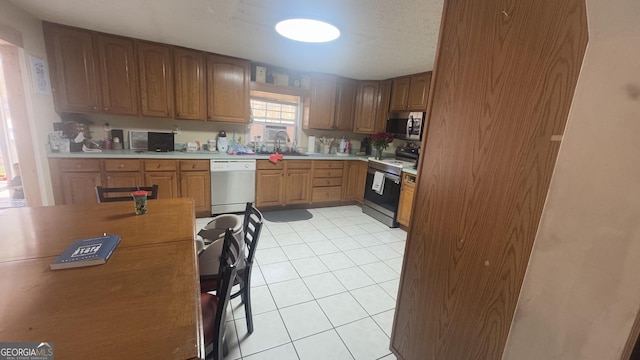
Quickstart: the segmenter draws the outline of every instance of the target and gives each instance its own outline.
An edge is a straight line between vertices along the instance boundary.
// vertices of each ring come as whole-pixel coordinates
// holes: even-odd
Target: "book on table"
[[[104,264],[109,258],[120,241],[120,235],[106,235],[98,237],[77,240],[62,253],[49,267],[53,270],[99,265]]]

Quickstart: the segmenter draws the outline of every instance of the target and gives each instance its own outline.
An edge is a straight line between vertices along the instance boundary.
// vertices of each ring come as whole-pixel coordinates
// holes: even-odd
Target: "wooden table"
[[[204,351],[195,242],[195,214],[191,199],[150,200],[148,214],[135,216],[132,202],[8,209],[0,212],[0,341],[53,342],[55,358],[63,359],[109,359],[126,358],[181,359],[204,358]],[[121,235],[120,243],[106,264],[90,267],[51,271],[48,265],[75,240],[105,234]]]

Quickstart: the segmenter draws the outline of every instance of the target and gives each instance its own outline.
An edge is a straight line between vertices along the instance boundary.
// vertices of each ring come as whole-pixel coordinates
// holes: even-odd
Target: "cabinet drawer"
[[[341,201],[342,186],[336,186],[334,187],[323,187],[313,188],[312,195],[312,203],[323,202]]]
[[[141,167],[140,160],[135,160],[113,159],[104,160],[104,165],[105,171],[140,171]]]
[[[100,171],[100,161],[97,159],[61,159],[58,163],[60,171],[70,171],[79,172]]]
[[[344,165],[344,161],[330,161],[324,160],[322,161],[314,161],[314,169],[342,169]]]
[[[273,170],[284,169],[284,161],[279,161],[275,164],[267,160],[257,160],[256,162],[256,166],[258,170]]]
[[[183,171],[208,171],[209,169],[210,162],[207,160],[181,160],[180,163],[180,170]]]
[[[311,169],[312,165],[312,162],[310,161],[289,160],[288,161],[287,159],[286,164],[287,169]]]
[[[314,169],[313,172],[313,177],[316,178],[338,177],[341,178],[343,174],[343,170],[341,169]]]
[[[144,171],[177,171],[178,165],[177,167],[178,160],[144,160]]]
[[[313,187],[318,187],[337,186],[341,186],[342,184],[342,178],[339,178],[335,177],[337,178],[314,178],[313,181]]]

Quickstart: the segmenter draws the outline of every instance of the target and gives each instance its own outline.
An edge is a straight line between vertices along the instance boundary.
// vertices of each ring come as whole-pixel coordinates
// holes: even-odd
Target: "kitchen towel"
[[[372,190],[381,195],[383,194],[384,188],[384,179],[385,181],[384,173],[376,171],[374,175],[374,177],[372,185]]]

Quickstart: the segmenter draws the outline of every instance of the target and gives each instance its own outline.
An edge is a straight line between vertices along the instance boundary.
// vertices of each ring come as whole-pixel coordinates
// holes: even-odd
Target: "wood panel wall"
[[[423,140],[412,225],[409,231],[392,337],[392,349],[399,359],[500,359],[505,345],[560,144],[554,136],[563,133],[587,42],[586,0],[529,1],[521,0],[445,0],[439,46],[431,89],[428,135]]]

